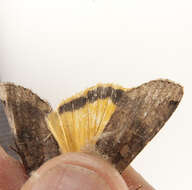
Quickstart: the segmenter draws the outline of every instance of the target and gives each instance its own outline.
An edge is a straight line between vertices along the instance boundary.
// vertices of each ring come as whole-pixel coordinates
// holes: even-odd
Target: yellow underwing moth
[[[180,85],[170,81],[161,79],[148,82],[138,87],[129,89],[124,88],[118,85],[110,84],[98,84],[83,91],[61,102],[57,109],[53,111],[48,103],[40,98],[30,90],[12,83],[0,83],[0,98],[3,103],[9,122],[15,137],[16,150],[21,158],[27,173],[38,168],[46,161],[62,153],[71,152],[86,152],[93,151],[110,161],[121,173],[135,157],[155,135],[169,118],[176,108],[180,101],[183,95],[183,89]]]

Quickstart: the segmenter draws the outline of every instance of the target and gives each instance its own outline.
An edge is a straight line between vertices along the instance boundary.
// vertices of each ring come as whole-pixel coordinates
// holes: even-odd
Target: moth
[[[27,173],[37,169],[46,161],[60,154],[68,152],[94,152],[110,162],[118,169],[120,173],[125,169],[136,156],[155,135],[162,127],[174,111],[179,103],[183,95],[183,86],[170,81],[160,79],[145,83],[135,88],[127,89],[118,85],[112,84],[98,84],[83,91],[61,102],[55,110],[51,108],[50,104],[28,89],[12,83],[0,83],[0,98],[4,106],[7,117],[15,138],[15,149],[20,156]]]

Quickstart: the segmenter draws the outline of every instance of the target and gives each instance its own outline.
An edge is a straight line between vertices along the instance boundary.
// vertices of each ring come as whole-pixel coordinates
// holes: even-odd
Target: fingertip
[[[34,189],[39,190],[58,189],[62,186],[63,189],[74,190],[79,188],[80,189],[88,190],[90,189],[94,190],[98,189],[103,190],[128,190],[127,186],[120,174],[109,164],[101,158],[82,153],[69,153],[57,157],[51,160],[46,163],[35,172],[32,175],[32,176],[24,186],[22,190],[30,190]]]

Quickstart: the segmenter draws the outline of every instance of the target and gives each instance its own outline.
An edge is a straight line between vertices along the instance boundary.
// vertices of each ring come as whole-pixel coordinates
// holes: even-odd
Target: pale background
[[[157,190],[179,190],[192,189],[192,135],[191,112],[192,86],[191,82],[192,76],[192,4],[191,0],[137,0],[133,1],[123,0],[67,0],[0,0],[0,75],[2,81],[12,81],[32,89],[42,97],[48,100],[55,107],[62,99],[99,82],[111,82],[120,84],[126,87],[133,87],[153,79],[162,78],[168,78],[183,85],[185,92],[184,98],[176,111],[161,131],[133,162],[132,164]]]

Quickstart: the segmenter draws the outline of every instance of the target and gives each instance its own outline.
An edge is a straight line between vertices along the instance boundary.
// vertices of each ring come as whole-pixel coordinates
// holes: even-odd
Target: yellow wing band
[[[77,94],[61,102],[56,111],[50,113],[47,118],[49,129],[58,143],[61,153],[70,152],[78,152],[82,150],[86,145],[94,146],[98,138],[103,131],[105,127],[109,121],[116,108],[116,104],[121,95],[126,89],[120,86],[112,84],[99,84],[90,88],[89,88],[84,91]]]

